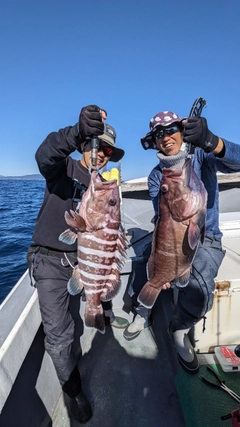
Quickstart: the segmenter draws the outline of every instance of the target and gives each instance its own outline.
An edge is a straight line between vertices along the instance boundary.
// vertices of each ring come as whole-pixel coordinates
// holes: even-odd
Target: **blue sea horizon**
[[[0,188],[0,231],[1,235],[0,246],[0,305],[24,273],[28,267],[26,257],[28,248],[32,242],[32,236],[37,216],[43,200],[45,185],[45,180],[41,179],[12,179],[1,179]]]

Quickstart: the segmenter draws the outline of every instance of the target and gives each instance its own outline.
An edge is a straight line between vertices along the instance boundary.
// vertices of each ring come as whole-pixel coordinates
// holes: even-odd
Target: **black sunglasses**
[[[99,139],[99,144],[98,151],[102,151],[104,154],[104,156],[111,157],[113,153],[114,149],[107,145],[103,145],[100,141]],[[85,142],[84,147],[85,148],[86,146],[88,151],[91,147],[90,142]]]
[[[181,130],[180,126],[176,125],[173,125],[173,126],[166,128],[158,130],[154,133],[154,137],[155,141],[162,138],[165,134],[170,135],[171,135]]]
[[[102,144],[101,142],[99,145],[98,151],[103,151],[104,155],[108,157],[112,157],[110,156],[112,155],[114,150],[110,147]]]

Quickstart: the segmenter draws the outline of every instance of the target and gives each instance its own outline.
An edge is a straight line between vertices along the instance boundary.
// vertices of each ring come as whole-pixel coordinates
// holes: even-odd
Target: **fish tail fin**
[[[105,332],[105,322],[103,310],[101,304],[97,307],[92,307],[87,303],[86,302],[85,319],[85,326],[97,329],[100,333],[104,334]]]
[[[138,296],[138,302],[147,308],[151,309],[156,301],[161,289],[157,289],[151,285],[152,284],[148,281],[144,286],[140,292]]]
[[[72,295],[76,295],[80,293],[83,289],[83,285],[82,283],[80,271],[78,267],[75,267],[73,271],[72,277],[70,279],[67,284],[67,288],[69,293]]]

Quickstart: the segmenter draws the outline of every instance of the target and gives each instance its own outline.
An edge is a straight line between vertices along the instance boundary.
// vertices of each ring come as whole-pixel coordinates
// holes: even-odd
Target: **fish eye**
[[[110,199],[109,201],[109,205],[114,206],[116,204],[116,200],[114,199]]]
[[[168,186],[165,184],[164,183],[161,187],[161,191],[162,193],[166,193],[168,190]]]

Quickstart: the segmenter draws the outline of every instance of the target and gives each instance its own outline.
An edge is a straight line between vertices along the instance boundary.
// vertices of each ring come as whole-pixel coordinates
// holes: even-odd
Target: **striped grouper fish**
[[[68,283],[68,290],[71,295],[75,295],[79,293],[84,289],[86,298],[85,319],[85,325],[89,327],[94,327],[102,333],[105,333],[105,324],[103,311],[101,301],[108,301],[115,297],[120,288],[120,269],[124,261],[127,246],[126,239],[123,233],[120,229],[120,198],[119,191],[116,180],[106,181],[102,181],[101,177],[97,171],[91,172],[91,180],[88,189],[84,194],[81,201],[79,213],[73,211],[65,212],[65,219],[70,228],[65,231],[59,236],[59,240],[69,244],[74,243],[78,238],[78,263],[74,270],[71,278]]]
[[[171,282],[179,286],[187,286],[189,279],[191,270],[191,266],[200,241],[203,242],[205,233],[206,206],[207,204],[207,193],[203,183],[197,176],[194,171],[192,166],[191,159],[187,159],[182,168],[163,168],[163,173],[160,185],[159,198],[159,216],[154,231],[152,243],[152,251],[147,265],[148,273],[148,280],[138,295],[138,302],[148,308],[152,308],[158,296],[164,285],[170,285]]]

